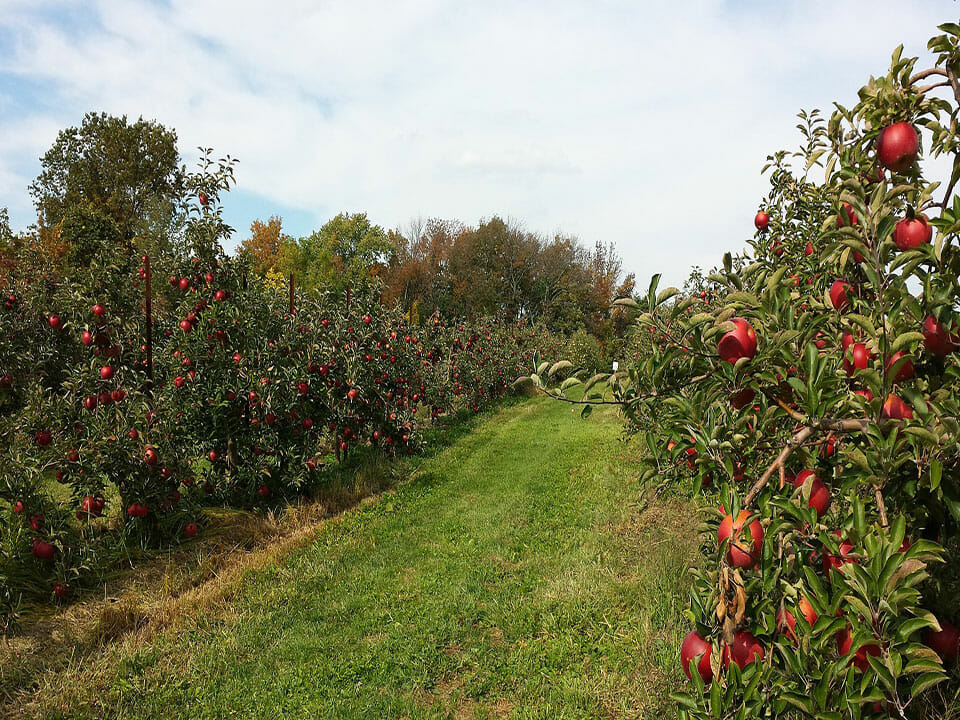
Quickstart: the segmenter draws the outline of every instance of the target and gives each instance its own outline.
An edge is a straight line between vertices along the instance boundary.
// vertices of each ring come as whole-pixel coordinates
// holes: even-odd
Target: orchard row
[[[2,548],[0,572],[7,615],[23,598],[63,597],[96,580],[128,543],[159,546],[194,536],[203,522],[203,506],[221,504],[250,508],[311,493],[324,483],[328,469],[359,451],[408,456],[422,447],[424,429],[461,410],[476,412],[506,395],[537,346],[546,351],[554,341],[539,327],[482,318],[447,321],[436,315],[415,326],[397,310],[380,304],[372,292],[351,296],[280,294],[249,275],[242,264],[214,251],[168,267],[169,277],[155,277],[146,259],[106,250],[92,260],[84,282],[23,281],[7,290],[0,312],[0,492]],[[151,285],[149,322],[145,303]]]

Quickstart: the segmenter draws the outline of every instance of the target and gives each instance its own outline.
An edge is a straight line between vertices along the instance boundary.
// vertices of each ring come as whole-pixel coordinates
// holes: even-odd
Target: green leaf
[[[573,363],[567,360],[562,360],[557,362],[549,368],[548,376],[552,378],[555,374],[561,370],[568,369],[573,367]]]
[[[929,672],[919,676],[914,683],[911,692],[912,697],[916,697],[926,690],[948,679],[944,673]]]
[[[903,349],[911,343],[923,341],[924,337],[921,332],[911,331],[900,335],[893,341],[890,350],[893,354]]]
[[[662,304],[671,298],[679,294],[679,290],[674,287],[668,287],[659,293],[656,298],[656,305],[658,306]]]

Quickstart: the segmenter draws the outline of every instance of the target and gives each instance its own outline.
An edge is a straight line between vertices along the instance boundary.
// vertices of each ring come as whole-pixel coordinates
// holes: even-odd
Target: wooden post
[[[294,275],[291,271],[289,279],[289,313],[291,316],[295,314],[294,296],[295,290],[295,284]]]
[[[152,332],[152,293],[151,286],[152,274],[150,257],[145,255],[145,300],[146,334],[147,370],[148,382],[148,389],[152,391],[153,379],[153,355]]]

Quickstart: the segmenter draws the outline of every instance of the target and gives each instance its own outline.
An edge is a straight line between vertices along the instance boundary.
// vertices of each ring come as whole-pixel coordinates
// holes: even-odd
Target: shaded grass
[[[539,398],[505,409],[460,433],[455,444],[404,465],[415,474],[395,490],[321,525],[294,544],[234,578],[228,589],[188,618],[110,645],[104,654],[39,678],[39,690],[15,710],[30,717],[310,718],[321,717],[473,718],[650,717],[672,711],[667,694],[679,684],[677,650],[685,625],[680,618],[687,584],[685,569],[697,554],[693,506],[679,499],[658,500],[636,482],[631,448],[619,442],[619,422],[610,410],[580,422],[566,406]]]

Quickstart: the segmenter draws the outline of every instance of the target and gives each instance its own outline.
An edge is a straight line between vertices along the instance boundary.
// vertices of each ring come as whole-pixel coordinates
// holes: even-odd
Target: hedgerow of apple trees
[[[437,315],[414,327],[396,308],[381,305],[375,288],[351,295],[277,293],[220,248],[230,229],[222,220],[218,197],[232,185],[232,165],[204,159],[201,171],[187,178],[192,200],[178,255],[151,259],[139,256],[104,215],[84,206],[71,210],[60,226],[60,238],[70,249],[67,278],[22,273],[4,292],[0,316],[0,622],[10,620],[23,600],[67,598],[98,581],[134,548],[165,546],[194,536],[204,521],[203,506],[222,504],[251,508],[303,495],[323,486],[330,467],[347,460],[361,448],[391,455],[416,453],[425,428],[438,418],[463,410],[477,412],[510,392],[512,381],[530,361],[535,347],[558,352],[562,339],[524,323],[480,319],[448,323]],[[146,298],[152,301],[148,328]]]
[[[706,494],[709,506],[702,546],[704,561],[693,573],[689,632],[678,652],[690,689],[675,696],[680,718],[814,717],[818,718],[957,717],[960,604],[960,462],[958,456],[960,314],[960,198],[953,192],[960,175],[957,123],[960,104],[960,26],[949,24],[929,43],[937,64],[922,70],[896,50],[889,75],[870,80],[850,109],[839,105],[827,122],[816,113],[802,114],[803,151],[770,157],[771,190],[755,219],[757,231],[746,254],[724,257],[723,268],[696,279],[683,295],[673,288],[658,292],[656,276],[646,297],[617,301],[636,310],[635,356],[627,368],[613,375],[573,376],[551,390],[545,362],[525,381],[567,401],[619,403],[631,431],[649,450],[647,473],[670,476]],[[924,163],[940,157],[951,173],[941,184],[924,177]],[[583,398],[564,394],[582,385]]]

